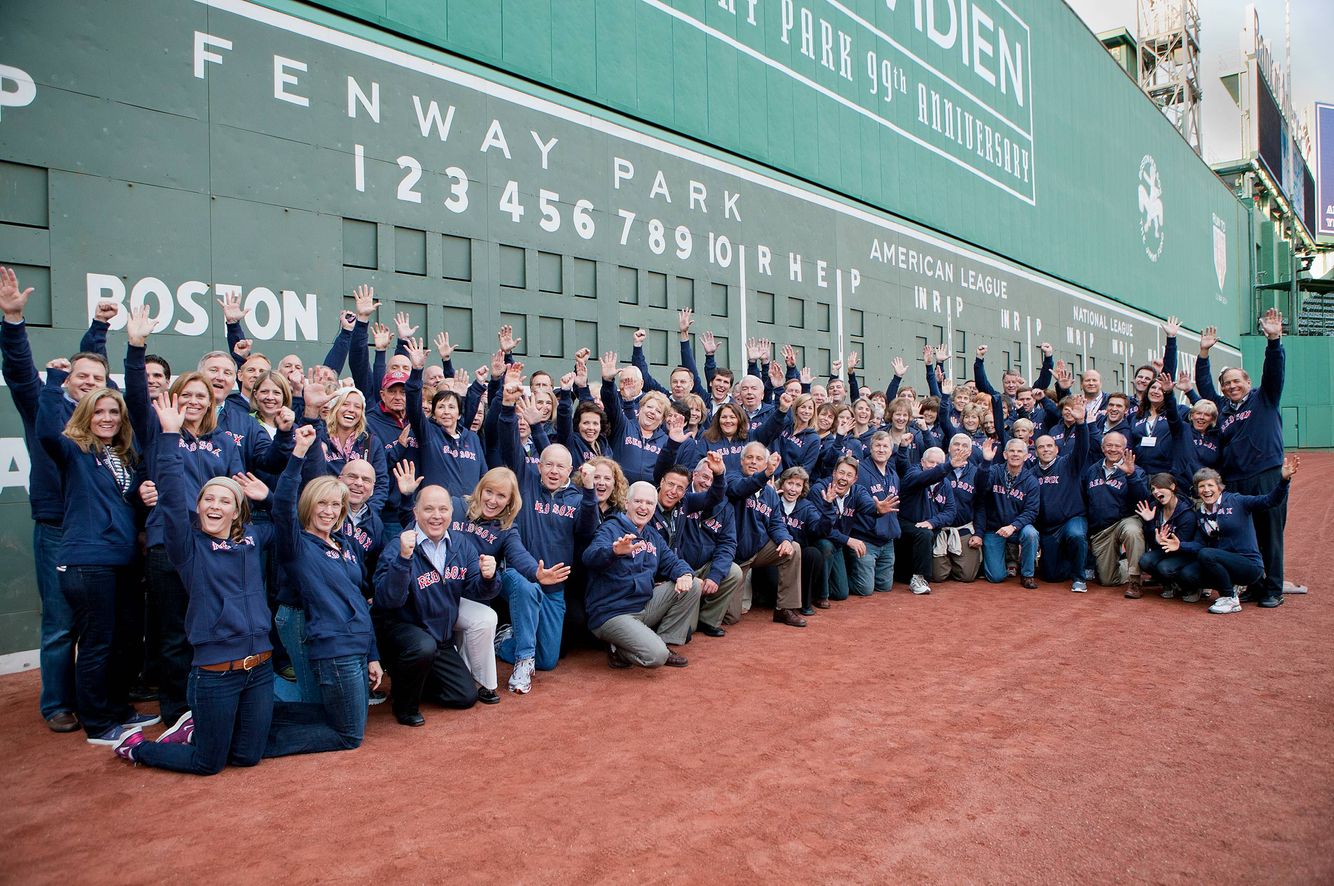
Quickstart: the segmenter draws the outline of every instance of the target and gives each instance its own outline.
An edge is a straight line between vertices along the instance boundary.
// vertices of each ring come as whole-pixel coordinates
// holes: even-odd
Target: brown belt
[[[247,656],[245,658],[214,664],[198,666],[203,670],[218,672],[227,672],[237,670],[249,671],[269,660],[272,656],[271,651]]]

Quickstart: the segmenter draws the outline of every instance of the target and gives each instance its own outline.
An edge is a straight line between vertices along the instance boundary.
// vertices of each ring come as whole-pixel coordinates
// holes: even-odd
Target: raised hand
[[[976,348],[975,353],[977,359],[985,359],[988,352],[988,345],[981,345]]]
[[[725,472],[725,462],[720,452],[714,451],[710,451],[705,455],[705,460],[712,474],[716,477],[721,477]]]
[[[632,335],[632,343],[635,348],[642,348],[646,340],[647,336],[646,329],[640,328],[634,331]]]
[[[908,368],[906,362],[900,357],[896,356],[892,359],[891,364],[892,368],[896,377],[902,378],[906,373]]]
[[[404,347],[411,363],[413,369],[420,370],[424,368],[426,362],[427,354],[423,340],[409,337],[404,339]]]
[[[877,513],[882,515],[888,513],[899,511],[900,500],[899,496],[891,493],[884,498],[876,500],[876,507]]]
[[[603,354],[600,361],[601,365],[601,376],[604,381],[611,381],[615,379],[618,373],[618,356],[616,352],[608,351]]]
[[[808,386],[812,384],[814,380],[814,375],[810,367],[802,367],[799,373],[799,380],[803,386]]]
[[[774,452],[769,455],[766,466],[766,473],[771,477],[775,475],[781,466],[782,460],[780,453]]]
[[[1048,342],[1042,342],[1039,346],[1041,353],[1046,357],[1052,356],[1054,352],[1054,347]]]
[[[398,339],[403,340],[411,339],[416,333],[419,327],[412,325],[410,315],[405,312],[397,312],[394,318]]]
[[[1162,325],[1163,332],[1167,338],[1176,338],[1180,331],[1180,322],[1179,318],[1170,315]]]
[[[269,487],[253,473],[237,473],[232,476],[232,480],[240,486],[244,496],[251,501],[257,502],[265,500],[270,494]]]
[[[225,323],[229,325],[241,322],[249,314],[249,310],[242,307],[241,296],[237,293],[225,294],[217,302],[223,310]]]
[[[573,385],[578,388],[588,388],[588,366],[586,361],[577,362],[574,373],[572,373],[573,379]]]
[[[596,470],[592,464],[586,462],[578,468],[580,484],[583,488],[590,489],[593,487],[594,477]]]
[[[1179,370],[1176,388],[1184,393],[1187,393],[1194,389],[1194,381],[1187,370]]]
[[[749,338],[746,343],[746,352],[748,362],[755,362],[760,360],[760,349],[758,340],[754,338]]]
[[[144,347],[148,338],[157,323],[149,315],[149,307],[145,304],[131,310],[127,319],[126,328],[129,344],[139,347]]]
[[[513,337],[513,327],[509,324],[503,324],[498,331],[498,342],[500,350],[505,353],[511,353],[523,339]]]
[[[941,380],[939,384],[942,395],[948,397],[952,395],[955,387],[953,380],[948,378]]]
[[[279,409],[274,418],[274,426],[279,431],[285,432],[292,428],[295,421],[295,414],[289,407],[283,407]]]
[[[110,323],[111,320],[115,318],[119,311],[119,306],[115,302],[108,300],[102,300],[96,303],[94,310],[94,320],[105,323]]]
[[[852,351],[848,354],[847,363],[847,369],[849,374],[853,373],[859,365],[859,355],[857,351]]]
[[[1141,501],[1136,504],[1135,510],[1138,516],[1146,522],[1152,522],[1157,514],[1156,508],[1147,501]]]
[[[935,361],[935,350],[931,345],[926,345],[923,349],[922,358],[925,365],[929,367],[934,365]]]
[[[380,307],[380,303],[375,301],[373,287],[363,284],[354,289],[355,313],[356,318],[363,322],[368,322],[372,314]]]
[[[574,356],[574,360],[577,367],[580,364],[586,364],[592,355],[591,349],[587,347],[581,347],[576,352]]]
[[[357,317],[354,312],[345,310],[340,312],[339,317],[340,326],[342,330],[350,332],[355,326]]]
[[[785,390],[779,395],[778,404],[778,408],[780,412],[786,413],[790,410],[795,399],[794,395]]]
[[[785,364],[789,368],[795,368],[797,364],[797,359],[795,349],[789,344],[783,344],[781,351]]]
[[[785,376],[781,366],[776,362],[770,362],[768,365],[768,374],[771,385],[775,388],[781,388],[785,381]]]
[[[232,348],[234,354],[244,359],[248,359],[253,349],[253,339],[239,339]]]
[[[477,368],[474,372],[474,379],[478,384],[485,385],[488,381],[491,375],[489,366],[484,365]]]
[[[618,556],[628,556],[632,553],[635,540],[635,536],[631,534],[624,534],[615,540],[612,545],[612,552]]]
[[[523,418],[530,426],[541,424],[544,420],[541,411],[536,407],[534,399],[530,396],[520,396],[516,405],[516,414]],[[511,387],[508,383],[506,389],[507,394]],[[515,385],[516,390],[521,386]]]
[[[1207,356],[1210,350],[1217,344],[1218,338],[1216,326],[1208,326],[1202,332],[1200,338],[1200,356]]]
[[[1285,456],[1284,462],[1281,469],[1281,475],[1283,480],[1290,480],[1298,470],[1300,462],[1299,456]]]
[[[316,429],[310,425],[304,425],[294,430],[293,456],[298,457],[304,457],[307,453],[317,437]]]
[[[378,351],[386,351],[392,340],[391,331],[385,324],[377,322],[370,327],[374,349]]]
[[[670,409],[666,414],[663,421],[668,433],[669,439],[679,444],[686,440],[685,428],[686,418],[674,409]]]
[[[843,364],[841,360],[833,360],[830,365],[830,372],[831,376],[837,378],[841,376],[841,373]]]
[[[545,566],[543,561],[539,559],[536,574],[538,585],[548,586],[561,584],[568,579],[572,569],[563,563],[559,563],[549,568]]]
[[[718,343],[712,331],[704,331],[700,337],[700,343],[706,355],[715,355],[718,348]]]
[[[409,559],[413,556],[417,542],[417,533],[415,529],[407,529],[400,534],[399,539],[400,547],[399,549],[400,557],[404,559]]]
[[[575,372],[567,372],[559,379],[559,389],[568,392],[572,391],[575,379]]]
[[[1170,395],[1174,388],[1171,377],[1160,370],[1157,375],[1156,380],[1165,396]]]
[[[760,358],[761,362],[766,363],[770,361],[772,353],[772,341],[767,339],[759,339]]]
[[[1276,340],[1282,337],[1283,331],[1283,318],[1281,313],[1275,308],[1271,308],[1260,318],[1260,328],[1263,333],[1269,340]]]
[[[327,386],[317,380],[316,367],[311,367],[307,374],[303,389],[302,396],[307,411],[312,413],[311,417],[317,417],[320,410],[333,398],[334,394],[330,392]]]
[[[1165,524],[1156,528],[1155,533],[1155,538],[1164,551],[1170,553],[1180,550],[1180,541],[1175,534],[1169,525]]]
[[[29,298],[34,291],[32,287],[20,290],[17,276],[13,269],[8,267],[0,267],[0,310],[4,315],[5,319],[15,322],[21,321]]]
[[[1136,457],[1134,451],[1126,448],[1119,466],[1123,473],[1129,476],[1133,475],[1136,465]]]
[[[985,438],[980,444],[985,462],[993,461],[997,452],[997,444],[995,440],[990,438]]]
[[[154,400],[153,405],[158,417],[162,432],[168,434],[179,433],[184,423],[184,415],[180,408],[178,396],[164,392]]]
[[[397,487],[403,497],[410,500],[422,483],[425,478],[416,474],[415,463],[410,459],[401,459],[392,470]]]
[[[693,322],[693,310],[688,307],[678,310],[678,331],[685,341]]]
[[[836,503],[838,495],[831,484],[823,488],[821,495],[825,502],[831,504]]]
[[[485,580],[489,580],[493,579],[496,573],[497,565],[496,559],[493,555],[481,554],[478,563],[481,577]]]
[[[491,377],[497,379],[503,379],[506,371],[505,352],[499,348],[492,356],[489,369]]]
[[[936,348],[936,362],[942,365],[946,364],[950,359],[950,353],[949,348],[943,344]]]
[[[437,352],[442,360],[449,361],[456,346],[451,345],[448,332],[439,332],[433,341]]]
[[[850,432],[855,426],[856,419],[850,410],[844,410],[839,413],[836,424],[836,433],[840,436],[844,436]]]

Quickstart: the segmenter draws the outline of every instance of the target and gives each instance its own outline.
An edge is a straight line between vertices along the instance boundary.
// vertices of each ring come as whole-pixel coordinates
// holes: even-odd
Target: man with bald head
[[[639,481],[630,486],[625,513],[613,514],[602,524],[582,557],[590,573],[586,598],[589,629],[600,639],[609,644],[609,665],[615,669],[637,665],[647,668],[688,666],[686,658],[668,647],[685,643],[698,618],[701,587],[687,563],[679,558],[651,524],[658,507],[658,492],[650,483]]]
[[[1075,425],[1073,443],[1070,453],[1062,454],[1054,437],[1046,433],[1036,439],[1036,463],[1032,468],[1038,479],[1040,491],[1040,507],[1037,525],[1039,531],[1041,556],[1039,568],[1044,581],[1072,581],[1071,592],[1082,593],[1088,591],[1084,574],[1088,553],[1088,530],[1081,484],[1089,461],[1091,424],[1080,397],[1073,397],[1070,406],[1084,420]]]
[[[1039,535],[1034,524],[1039,512],[1039,488],[1036,478],[1024,467],[1029,453],[1026,441],[1012,437],[1005,446],[1002,463],[992,465],[984,471],[979,471],[974,506],[974,523],[976,534],[969,538],[969,546],[982,549],[984,574],[989,582],[1000,583],[1007,577],[1005,557],[1007,545],[1019,544],[1020,550],[1020,584],[1027,589],[1036,589],[1035,567]],[[987,440],[983,447],[985,455],[990,459],[994,454],[994,444]]]
[[[526,548],[538,564],[538,581],[530,581],[513,568],[502,572],[501,593],[509,601],[511,625],[498,631],[497,656],[515,665],[508,686],[513,693],[524,694],[530,691],[534,670],[552,671],[559,661],[565,611],[564,584],[575,561],[575,537],[588,538],[597,527],[598,509],[591,482],[581,488],[571,484],[572,455],[563,444],[551,444],[542,451],[536,467],[528,462],[520,438],[515,407],[501,400],[498,418],[499,449],[503,463],[517,474],[523,504],[516,521]],[[524,400],[523,408],[531,407],[531,400]]]
[[[734,401],[740,405],[749,418],[749,433],[753,435],[768,419],[774,407],[763,402],[764,392],[764,382],[756,375],[746,375],[737,386]]]
[[[493,598],[498,590],[495,557],[480,554],[473,536],[467,532],[449,533],[454,507],[448,490],[434,484],[418,490],[412,524],[397,538],[397,551],[386,550],[377,569],[372,613],[381,659],[392,680],[392,708],[399,724],[421,727],[426,722],[420,712],[420,701],[427,699],[449,708],[467,709],[479,700],[473,678],[454,645],[454,627],[461,597],[482,601]]]
[[[1096,419],[1100,418],[1105,414],[1107,405],[1107,395],[1102,389],[1100,373],[1094,369],[1090,369],[1081,374],[1081,386],[1085,404],[1086,412]]]
[[[1106,587],[1129,583],[1124,596],[1134,599],[1143,596],[1139,562],[1144,552],[1143,523],[1135,513],[1136,502],[1147,500],[1150,496],[1144,471],[1136,466],[1134,452],[1128,448],[1125,434],[1113,430],[1102,438],[1103,458],[1085,470],[1082,489],[1088,523],[1089,543],[1098,582]]]

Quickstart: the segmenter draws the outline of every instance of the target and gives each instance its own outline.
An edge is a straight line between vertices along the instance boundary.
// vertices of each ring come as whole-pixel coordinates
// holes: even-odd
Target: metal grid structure
[[[1197,155],[1202,153],[1202,136],[1200,120],[1199,49],[1200,22],[1196,0],[1139,0],[1137,9],[1138,59],[1138,81],[1141,88],[1180,132]]]

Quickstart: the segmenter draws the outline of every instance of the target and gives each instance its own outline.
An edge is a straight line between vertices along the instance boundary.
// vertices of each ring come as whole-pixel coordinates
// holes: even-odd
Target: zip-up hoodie
[[[1040,509],[1038,480],[1030,470],[1021,468],[1018,477],[1009,477],[1007,464],[1001,463],[985,466],[979,470],[977,491],[974,501],[974,525],[976,534],[982,535],[989,531],[995,531],[1007,525],[1013,525],[1017,531],[1035,523]]]
[[[418,446],[417,462],[426,483],[445,487],[456,500],[471,494],[481,477],[488,469],[488,462],[481,439],[459,420],[455,436],[451,436],[438,424],[423,413],[422,386],[422,370],[412,369],[406,385],[406,411]]]
[[[902,483],[903,500],[899,515],[903,521],[913,525],[924,520],[930,522],[933,530],[953,524],[957,510],[952,488],[948,482],[943,482],[949,468],[946,462],[928,470],[921,469],[920,463],[911,464],[904,475]]]
[[[404,559],[398,550],[383,553],[375,577],[374,610],[389,619],[415,625],[423,629],[440,644],[450,643],[461,597],[482,601],[494,598],[499,590],[499,572],[490,580],[481,577],[479,562],[480,551],[475,538],[469,534],[452,531],[448,533],[446,564],[443,572],[434,568],[419,543],[410,558]]]
[[[1216,391],[1208,358],[1196,358],[1196,379],[1201,395],[1214,401],[1219,410],[1218,425],[1221,447],[1218,469],[1225,482],[1230,483],[1253,476],[1283,465],[1283,436],[1280,406],[1285,377],[1285,352],[1279,339],[1269,340],[1266,347],[1261,381],[1237,404]]]
[[[690,566],[675,554],[659,533],[649,524],[641,530],[623,513],[608,518],[598,530],[583,556],[583,562],[589,571],[586,604],[589,629],[595,631],[613,617],[641,612],[652,597],[654,584],[662,580],[674,580],[691,572]],[[621,557],[613,552],[612,545],[620,537],[628,534],[635,537],[631,554]]]
[[[734,507],[737,529],[737,549],[736,562],[743,564],[749,561],[770,541],[777,545],[792,539],[783,520],[777,492],[768,483],[768,474],[764,471],[758,471],[748,477],[738,475],[729,479],[725,494]]]
[[[189,595],[185,626],[187,637],[194,651],[193,664],[199,666],[227,662],[271,651],[270,635],[271,619],[265,588],[262,549],[275,541],[273,525],[248,524],[243,527],[241,541],[218,539],[193,526],[195,500],[198,490],[187,487],[181,435],[161,432],[156,443],[156,474],[159,502],[154,510],[163,516],[161,530],[166,551]]]
[[[1108,477],[1104,469],[1105,460],[1101,459],[1085,470],[1082,485],[1090,536],[1135,513],[1135,503],[1150,498],[1145,472],[1137,466],[1129,477],[1117,466]]]

